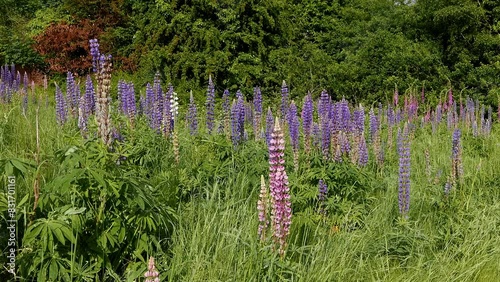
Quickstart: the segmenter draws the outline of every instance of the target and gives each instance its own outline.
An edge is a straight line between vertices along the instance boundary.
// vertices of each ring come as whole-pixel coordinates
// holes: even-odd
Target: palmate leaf
[[[28,228],[23,239],[23,245],[31,245],[34,243],[35,239],[43,245],[41,247],[43,251],[54,251],[54,237],[63,245],[65,245],[67,240],[74,244],[76,240],[69,225],[65,222],[61,220],[55,219],[39,219],[34,222],[34,224]]]

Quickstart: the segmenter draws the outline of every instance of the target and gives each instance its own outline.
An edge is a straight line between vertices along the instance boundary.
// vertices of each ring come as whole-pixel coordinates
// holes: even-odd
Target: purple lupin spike
[[[259,87],[254,87],[253,99],[254,113],[253,118],[254,116],[253,124],[255,139],[256,140],[258,140],[260,135],[259,132],[260,132],[262,115],[262,98],[261,91]]]
[[[128,111],[127,106],[127,96],[126,98],[127,92],[127,86],[125,82],[126,81],[120,80],[119,79],[117,87],[118,89],[117,94],[118,96],[120,112],[123,114],[127,114]]]
[[[289,108],[289,92],[288,87],[285,81],[286,80],[283,80],[281,88],[281,105],[280,109],[281,119],[284,121],[286,121],[287,117],[287,112]]]
[[[86,103],[89,107],[91,113],[95,113],[95,93],[93,83],[91,78],[90,75],[87,75],[85,87],[85,97]]]
[[[66,85],[67,85],[66,92],[66,98],[69,107],[74,118],[75,117],[77,116],[77,112],[79,101],[79,97],[77,96],[76,89],[76,85],[75,83],[73,74],[71,72],[67,72],[67,76]]]
[[[155,129],[155,112],[154,114],[155,106],[155,95],[152,86],[148,83],[146,86],[145,108],[145,114],[147,115],[151,129]]]
[[[190,95],[190,102],[188,108],[188,113],[187,117],[189,126],[189,131],[192,136],[197,135],[198,131],[197,109],[192,92],[191,90]]]
[[[461,137],[461,133],[460,129],[456,128],[453,133],[452,138],[452,157],[451,155],[452,162],[451,184],[455,185],[456,181],[460,179],[462,177],[463,173],[462,160]]]
[[[409,217],[408,216],[410,200],[410,142],[408,129],[408,125],[406,123],[402,131],[400,127],[398,130],[397,143],[399,159],[399,174],[398,197],[399,208],[400,214],[405,218]]]
[[[327,184],[321,179],[320,178],[318,185],[318,191],[319,213],[323,215],[326,215],[326,211],[325,206],[327,198],[328,190]]]
[[[270,144],[271,138],[271,136],[274,126],[274,118],[271,110],[269,106],[267,111],[266,118],[266,132],[265,130],[266,143],[269,147]]]
[[[313,139],[312,145],[313,147],[318,148],[320,147],[322,138],[321,135],[321,130],[318,124],[319,123],[313,122],[312,131],[312,141]]]
[[[62,126],[66,123],[67,119],[67,109],[66,102],[62,93],[61,89],[57,86],[56,87],[55,99],[56,103],[56,119],[58,124]]]
[[[91,39],[89,40],[90,46],[90,54],[92,58],[93,71],[94,73],[98,73],[100,64],[99,63],[100,54],[98,40],[96,39]]]
[[[127,114],[129,118],[133,125],[135,119],[137,108],[136,110],[135,92],[134,85],[131,81],[128,85],[127,90],[127,95],[126,100],[127,98],[127,104],[128,110]],[[168,101],[167,103],[164,104],[168,104]]]
[[[366,166],[368,162],[368,151],[365,136],[364,138],[364,134],[361,134],[359,143],[358,154],[359,154],[358,165],[362,167]]]
[[[311,144],[310,145],[311,140],[312,126],[313,122],[313,118],[314,104],[313,102],[311,93],[309,92],[307,96],[305,96],[301,115],[302,119],[304,136],[305,142],[305,150],[307,154],[309,153]]]
[[[212,79],[211,74],[209,77],[206,102],[205,104],[206,108],[206,125],[208,134],[212,134],[213,128],[214,128],[215,104],[215,88]]]
[[[239,116],[240,110],[238,104],[234,99],[231,108],[231,139],[233,143],[234,146],[238,145],[241,139],[240,138],[240,132],[239,125],[240,127],[239,120]]]
[[[297,115],[297,108],[293,100],[290,105],[290,107],[288,111],[288,122],[290,138],[292,146],[292,150],[294,155],[294,165],[295,171],[298,171],[299,163],[299,151],[300,147],[299,138],[299,133],[300,123],[299,119]]]
[[[379,123],[378,119],[374,112],[374,110],[372,107],[369,112],[370,130],[370,134],[371,142],[373,143],[377,135],[378,135]]]

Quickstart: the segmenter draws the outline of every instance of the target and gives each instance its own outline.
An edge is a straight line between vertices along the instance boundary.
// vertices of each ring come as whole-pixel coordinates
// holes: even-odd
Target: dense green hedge
[[[44,27],[61,19],[77,21],[83,18],[92,20],[102,31],[100,38],[103,47],[117,58],[116,67],[135,72],[137,81],[144,82],[159,70],[164,79],[182,87],[200,89],[206,85],[208,75],[212,74],[219,90],[241,88],[247,96],[254,85],[260,85],[267,95],[277,91],[284,78],[289,84],[293,95],[302,95],[309,90],[316,91],[326,88],[336,97],[346,96],[353,100],[385,100],[397,85],[398,89],[419,88],[423,86],[437,96],[445,88],[450,86],[466,95],[479,97],[491,104],[496,104],[500,70],[499,55],[500,5],[497,1],[447,0],[394,1],[390,0],[342,0],[337,1],[315,0],[298,1],[268,0],[220,1],[198,0],[189,1],[129,0],[86,1],[64,0],[50,4],[38,0],[27,0],[16,2],[5,0],[15,7],[1,23],[14,28],[21,39],[4,41],[0,46],[0,59],[41,67],[40,60],[28,50],[16,46],[30,40],[29,36],[41,31]],[[21,50],[14,57],[11,50]],[[41,10],[48,12],[40,13],[32,12]]]

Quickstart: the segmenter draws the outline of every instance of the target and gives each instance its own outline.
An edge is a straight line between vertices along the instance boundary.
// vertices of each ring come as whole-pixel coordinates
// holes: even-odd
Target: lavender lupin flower
[[[268,109],[266,117],[266,132],[265,130],[266,143],[269,147],[270,145],[271,137],[274,126],[274,118],[271,110],[269,106]]]
[[[300,123],[299,119],[297,115],[297,108],[293,100],[290,105],[290,109],[288,111],[288,116],[289,122],[288,120],[290,138],[292,146],[292,150],[294,155],[294,165],[295,171],[298,171],[299,163],[299,151],[300,147],[299,140],[299,133]]]
[[[353,126],[354,128],[352,129],[355,134],[359,136],[360,135],[364,132],[364,130],[365,116],[364,109],[361,104],[354,110],[353,117]]]
[[[270,192],[272,199],[272,208],[271,212],[272,216],[273,235],[274,241],[279,247],[279,252],[282,257],[284,256],[287,244],[286,245],[286,240],[289,234],[289,230],[291,223],[292,213],[287,174],[284,167],[285,159],[284,161],[285,142],[279,119],[276,118],[269,147],[270,181]]]
[[[128,112],[127,107],[127,101],[126,97],[127,93],[127,86],[125,82],[126,81],[120,80],[118,82],[118,87],[117,85],[118,90],[117,92],[120,108],[120,110],[122,114],[126,114]]]
[[[320,100],[319,98],[318,105],[318,115],[320,119],[326,119],[330,118],[328,117],[330,109],[330,98],[326,90],[323,90],[321,93]]]
[[[370,119],[369,118],[370,124],[370,136],[372,144],[374,142],[377,135],[378,135],[379,123],[378,119],[374,112],[374,110],[375,109],[371,108],[369,113]]]
[[[234,100],[233,101],[231,108],[231,138],[234,146],[239,145],[237,144],[241,141],[240,130],[240,126],[239,119],[240,111],[238,103]]]
[[[127,86],[126,96],[127,110],[127,116],[128,116],[132,126],[134,125],[135,118],[136,114],[136,108],[135,95],[134,84],[130,82]],[[164,104],[169,104],[168,102]]]
[[[358,154],[359,158],[358,161],[358,165],[362,167],[366,166],[368,162],[368,151],[365,136],[364,138],[364,134],[361,134],[359,143]]]
[[[98,40],[96,39],[91,39],[89,40],[90,46],[90,53],[92,57],[93,71],[96,73],[98,73],[99,65],[99,60],[100,56]]]
[[[174,91],[173,87],[170,83],[167,88],[169,88],[168,89],[165,94],[162,112],[162,119],[161,124],[162,132],[164,137],[167,138],[169,137],[172,130],[173,122],[171,108],[171,102]]]
[[[56,106],[56,119],[58,124],[62,126],[66,123],[67,119],[67,109],[66,102],[62,93],[61,89],[57,86],[56,87],[56,92],[55,96]]]
[[[215,88],[212,79],[211,74],[209,77],[206,102],[205,104],[206,108],[206,125],[208,133],[209,134],[211,134],[213,130],[214,126],[215,106]]]
[[[81,96],[79,100],[78,119],[78,126],[80,130],[82,137],[85,138],[87,137],[87,128],[88,116],[88,112],[87,107],[88,109],[87,103],[85,99],[85,96]]]
[[[261,91],[259,87],[255,87],[254,90],[253,104],[254,106],[254,117],[253,126],[254,130],[255,140],[258,140],[260,135],[259,131],[261,127],[262,111],[262,98]]]
[[[192,92],[191,90],[190,95],[190,101],[188,109],[188,115],[187,117],[189,126],[189,130],[191,135],[197,135],[198,131],[197,109]]]
[[[409,208],[410,200],[410,142],[408,129],[408,125],[406,123],[403,129],[403,131],[399,127],[398,132],[397,143],[399,159],[399,183],[398,194],[399,210],[401,215],[406,218],[408,217]]]
[[[283,80],[281,90],[281,109],[280,107],[281,113],[281,117],[285,122],[287,118],[287,112],[289,108],[289,96],[288,87],[285,81],[286,80]]]
[[[74,118],[75,117],[77,116],[78,105],[79,103],[79,96],[77,96],[76,90],[76,86],[73,75],[71,72],[67,72],[67,77],[66,86],[67,84],[66,93],[66,98],[69,107]]]
[[[89,107],[91,113],[95,113],[95,93],[93,83],[91,78],[90,75],[87,75],[85,87],[85,97],[86,103]]]
[[[231,123],[231,111],[230,98],[230,94],[228,90],[226,89],[223,93],[223,95],[222,100],[223,98],[222,107],[223,111],[224,127],[225,135],[228,140],[231,136],[230,121]]]
[[[320,178],[318,185],[318,193],[319,209],[319,213],[325,215],[326,215],[325,203],[327,199],[328,189],[327,184],[321,179]]]
[[[327,196],[328,188],[326,184],[322,179],[320,180],[319,181],[319,185],[318,183],[319,188],[318,199],[320,201],[325,201]]]
[[[451,181],[453,185],[457,182],[455,181],[460,179],[463,173],[462,163],[462,159],[461,154],[462,156],[461,141],[461,132],[458,128],[454,130],[452,137],[452,168]]]
[[[313,120],[313,114],[314,106],[312,98],[310,91],[307,96],[305,96],[301,115],[302,119],[304,136],[305,142],[305,148],[306,154],[308,154],[310,150],[310,146]]]
[[[320,127],[319,126],[316,122],[313,122],[312,136],[313,138],[313,147],[319,148],[320,146],[321,140],[322,140]]]

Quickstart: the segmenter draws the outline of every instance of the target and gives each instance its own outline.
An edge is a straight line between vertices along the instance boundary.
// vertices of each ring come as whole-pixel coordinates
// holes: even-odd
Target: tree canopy
[[[167,81],[193,88],[204,88],[211,73],[218,88],[242,89],[249,93],[252,87],[258,85],[264,90],[276,90],[282,80],[286,80],[294,95],[302,96],[308,91],[318,91],[324,88],[337,97],[345,96],[353,100],[384,100],[395,88],[404,89],[425,87],[426,91],[438,93],[446,87],[452,87],[466,94],[496,102],[499,84],[500,8],[498,1],[442,0],[395,1],[389,0],[309,0],[301,1],[267,0],[262,1],[248,0],[237,1],[185,0],[168,1],[162,0],[86,0],[80,1],[70,0],[52,1],[30,0],[17,1],[3,0],[6,4],[0,6],[6,16],[0,23],[0,61],[22,64],[53,72],[73,71],[85,73],[85,69],[75,69],[75,64],[82,67],[82,55],[89,61],[88,50],[65,40],[96,36],[105,50],[113,55],[119,68],[136,73],[137,79],[145,81],[158,71]],[[72,46],[80,49],[63,52],[48,48],[59,25],[79,36],[59,36],[57,40],[61,46]],[[64,56],[68,63],[56,65],[52,64],[57,56]]]

